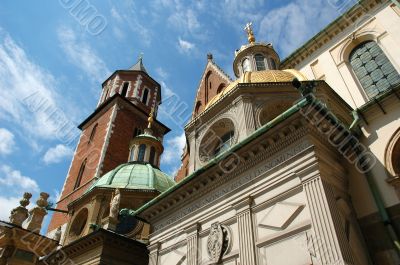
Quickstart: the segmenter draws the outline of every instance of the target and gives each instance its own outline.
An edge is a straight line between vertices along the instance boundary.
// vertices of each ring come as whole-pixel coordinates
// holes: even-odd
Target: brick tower
[[[129,151],[130,143],[134,137],[142,133],[147,126],[147,120],[152,108],[154,113],[153,134],[162,141],[163,136],[170,130],[166,126],[156,120],[157,110],[161,100],[161,86],[147,72],[143,65],[141,57],[137,63],[127,70],[116,70],[102,85],[102,93],[95,111],[82,122],[78,127],[82,132],[65,181],[60,199],[57,203],[57,210],[67,211],[69,204],[81,196],[90,186],[94,180],[123,163],[129,161]],[[55,212],[48,227],[48,235],[52,235],[60,226],[63,232],[69,219],[68,213]]]

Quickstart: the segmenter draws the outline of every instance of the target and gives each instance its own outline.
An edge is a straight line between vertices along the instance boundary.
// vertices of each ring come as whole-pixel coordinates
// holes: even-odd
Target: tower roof
[[[135,64],[128,69],[131,70],[138,71],[142,71],[146,73],[147,73],[147,71],[144,66],[143,61],[143,60],[142,56],[140,56],[136,64]]]
[[[160,170],[154,167],[148,163],[134,162],[130,162],[121,165],[101,177],[88,189],[87,193],[96,188],[114,188],[140,190],[155,190],[159,192],[162,192],[175,185],[175,182],[168,175],[164,173]]]

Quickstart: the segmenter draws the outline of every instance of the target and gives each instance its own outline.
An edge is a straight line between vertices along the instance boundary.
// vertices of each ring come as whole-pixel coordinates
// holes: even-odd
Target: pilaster
[[[160,242],[159,244],[158,242],[148,246],[149,254],[149,265],[157,265],[158,263],[158,258],[160,246]]]
[[[187,239],[187,265],[197,265],[198,263],[198,252],[199,254],[198,247],[198,238],[199,224],[197,223],[186,229]]]
[[[238,105],[238,110],[243,115],[238,115],[238,119],[240,116],[240,120],[241,119],[239,123],[240,129],[241,132],[245,132],[245,134],[240,134],[238,139],[240,142],[240,140],[245,138],[252,133],[255,129],[255,121],[253,108],[252,101],[252,97],[249,95],[240,95],[236,100],[236,101]]]
[[[353,258],[351,252],[350,246],[348,242],[336,208],[334,195],[328,183],[324,182],[318,175],[302,183],[306,194],[312,220],[313,234],[309,241],[310,243],[309,250],[310,248],[315,255],[312,255],[316,262],[320,262],[322,264],[354,264]]]
[[[252,197],[248,197],[232,205],[236,210],[236,215],[238,227],[239,241],[239,256],[241,265],[252,265],[256,264],[255,255],[254,233],[253,228],[253,223],[251,209],[251,205],[253,201]]]

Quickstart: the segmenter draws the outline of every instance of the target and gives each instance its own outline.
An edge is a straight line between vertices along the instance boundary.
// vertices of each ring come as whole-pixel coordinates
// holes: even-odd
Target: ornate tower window
[[[140,162],[144,161],[145,153],[146,149],[146,145],[144,144],[142,144],[139,146],[138,157],[137,161],[142,161]]]
[[[124,82],[121,94],[121,96],[126,97],[128,88],[129,86],[129,82]]]
[[[369,41],[362,43],[353,49],[349,57],[350,64],[358,80],[368,97],[371,98],[400,83],[400,76],[380,47],[373,41]]]
[[[145,104],[146,105],[148,104],[148,100],[149,90],[150,89],[144,88],[142,96],[142,98],[141,102]]]
[[[149,162],[154,165],[156,164],[154,160],[155,160],[155,154],[156,152],[155,147],[151,147],[150,152]]]
[[[79,187],[80,187],[82,179],[83,174],[86,166],[87,159],[85,159],[81,165],[74,187],[74,190],[78,188]]]
[[[265,59],[265,57],[264,56],[260,54],[256,54],[254,58],[255,58],[256,66],[256,70],[259,71],[266,70]]]
[[[96,123],[93,128],[90,135],[88,143],[91,143],[96,133],[96,132],[98,125],[97,123]]]
[[[277,68],[276,63],[274,59],[270,58],[269,61],[270,61],[270,65],[272,70],[277,70]]]

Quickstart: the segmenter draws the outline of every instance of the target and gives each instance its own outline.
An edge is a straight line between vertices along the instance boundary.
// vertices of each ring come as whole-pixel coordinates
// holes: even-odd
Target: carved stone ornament
[[[230,243],[230,235],[228,229],[224,226],[223,226],[218,222],[211,225],[210,233],[208,237],[207,244],[207,248],[208,254],[212,262],[216,263],[220,262],[223,255],[227,253]]]
[[[30,202],[29,201],[32,196],[32,194],[26,192],[23,196],[23,199],[20,200],[20,206],[17,207],[12,210],[9,218],[11,223],[16,224],[14,225],[22,226],[22,224],[28,217],[28,211],[26,208],[27,204],[28,206]]]
[[[117,219],[118,218],[119,206],[121,198],[120,190],[118,189],[116,189],[114,195],[110,204],[110,210],[109,217],[115,219]]]

